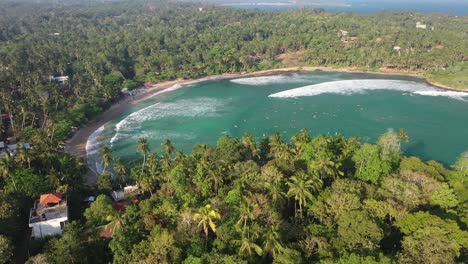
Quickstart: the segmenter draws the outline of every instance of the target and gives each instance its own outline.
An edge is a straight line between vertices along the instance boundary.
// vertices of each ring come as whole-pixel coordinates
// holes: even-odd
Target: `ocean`
[[[255,5],[241,4],[230,4],[229,7],[249,9],[270,10],[283,10],[303,8],[321,8],[327,11],[334,12],[350,12],[364,14],[368,14],[386,11],[409,11],[421,13],[442,13],[454,15],[468,15],[468,0],[452,0],[446,1],[424,0],[409,1],[395,0],[392,1],[388,0],[369,0],[365,1],[359,0],[349,0],[347,1],[330,1],[333,2],[341,2],[346,3],[346,6],[320,5],[322,4],[308,5],[297,5],[293,4],[289,5],[276,5],[268,4],[275,1],[264,1]],[[248,1],[240,1],[243,2],[250,2]]]
[[[359,136],[363,142],[376,142],[379,136],[391,128],[396,129],[405,128],[412,140],[402,145],[406,155],[416,155],[428,160],[433,159],[448,165],[453,164],[459,155],[468,149],[468,94],[438,89],[412,77],[390,75],[336,72],[310,72],[308,73],[293,73],[226,80],[209,80],[180,87],[154,97],[131,108],[93,134],[89,139],[87,146],[89,166],[99,172],[98,156],[96,149],[103,144],[111,145],[116,155],[128,160],[139,156],[136,150],[136,143],[139,137],[147,137],[152,150],[161,154],[161,143],[167,138],[171,140],[179,150],[189,153],[194,145],[203,143],[214,145],[220,136],[227,134],[240,138],[245,133],[250,133],[258,140],[279,131],[286,140],[303,128],[308,129],[312,135],[324,134],[333,135],[340,133],[346,136]]]

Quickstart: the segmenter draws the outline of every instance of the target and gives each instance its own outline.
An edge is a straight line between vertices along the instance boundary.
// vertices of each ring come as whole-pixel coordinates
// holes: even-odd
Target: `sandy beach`
[[[449,90],[467,92],[462,90],[449,87],[436,83],[432,83],[421,76],[411,72],[383,71],[377,72],[363,71],[356,68],[342,68],[320,67],[290,67],[286,68],[282,68],[258,71],[251,73],[230,73],[205,77],[197,79],[181,79],[166,81],[156,84],[149,88],[143,89],[140,88],[140,92],[132,100],[128,101],[127,100],[116,103],[96,118],[88,123],[87,125],[79,129],[71,139],[66,142],[65,150],[69,153],[81,157],[86,157],[86,144],[89,137],[95,130],[117,117],[121,113],[130,107],[148,99],[176,85],[181,85],[193,83],[206,80],[219,79],[227,79],[241,77],[249,77],[282,73],[295,72],[328,71],[345,72],[366,73],[370,73],[392,75],[406,75],[420,78],[430,84],[439,88]]]

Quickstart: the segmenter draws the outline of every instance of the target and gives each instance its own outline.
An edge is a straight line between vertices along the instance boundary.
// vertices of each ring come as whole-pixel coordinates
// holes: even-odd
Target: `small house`
[[[426,29],[427,27],[427,25],[425,24],[420,23],[422,22],[417,22],[416,24],[416,28],[422,29]]]
[[[32,229],[32,238],[43,238],[47,236],[54,235],[58,235],[62,234],[66,224],[68,224],[68,212],[67,201],[63,197],[63,193],[50,193],[48,194],[44,194],[40,196],[39,200],[36,200],[34,206],[30,211],[29,227],[33,228]]]
[[[61,76],[55,77],[51,75],[46,78],[51,82],[58,82],[60,84],[66,84],[64,83],[68,82],[69,78],[68,76]]]
[[[350,33],[348,31],[344,30],[340,30],[341,35],[344,36],[346,36]]]
[[[118,202],[122,200],[127,196],[134,193],[138,193],[138,186],[134,185],[133,186],[129,185],[131,186],[126,186],[122,189],[112,191],[111,196],[114,200],[114,201]]]

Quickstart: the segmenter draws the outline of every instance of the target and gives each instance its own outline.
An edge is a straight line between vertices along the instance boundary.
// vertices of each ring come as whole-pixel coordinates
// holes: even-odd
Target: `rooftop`
[[[29,223],[31,224],[54,219],[67,217],[67,204],[66,200],[62,199],[55,203],[49,199],[53,194],[41,195],[41,200],[43,200],[44,195],[47,200],[50,200],[49,203],[42,204],[39,200],[36,200],[34,206],[30,212],[30,219]],[[53,196],[56,197],[58,196]]]

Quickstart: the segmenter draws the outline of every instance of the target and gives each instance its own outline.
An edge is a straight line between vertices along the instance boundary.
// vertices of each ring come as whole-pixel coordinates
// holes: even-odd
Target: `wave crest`
[[[119,122],[115,127],[116,132],[110,141],[111,145],[119,141],[124,139],[141,137],[144,132],[140,130],[144,122],[159,120],[164,118],[183,117],[197,117],[204,116],[202,117],[216,116],[219,110],[224,104],[222,100],[204,97],[200,98],[178,100],[174,102],[163,102],[157,103],[142,109],[131,114]]]
[[[414,93],[415,94],[427,96],[443,96],[455,99],[463,100],[463,97],[467,97],[468,93],[438,90],[426,84],[400,80],[386,80],[366,79],[364,80],[348,80],[327,82],[288,90],[269,95],[269,97],[284,98],[310,96],[314,96],[324,94],[338,94],[347,95],[365,93],[368,91],[379,90],[391,90]]]

